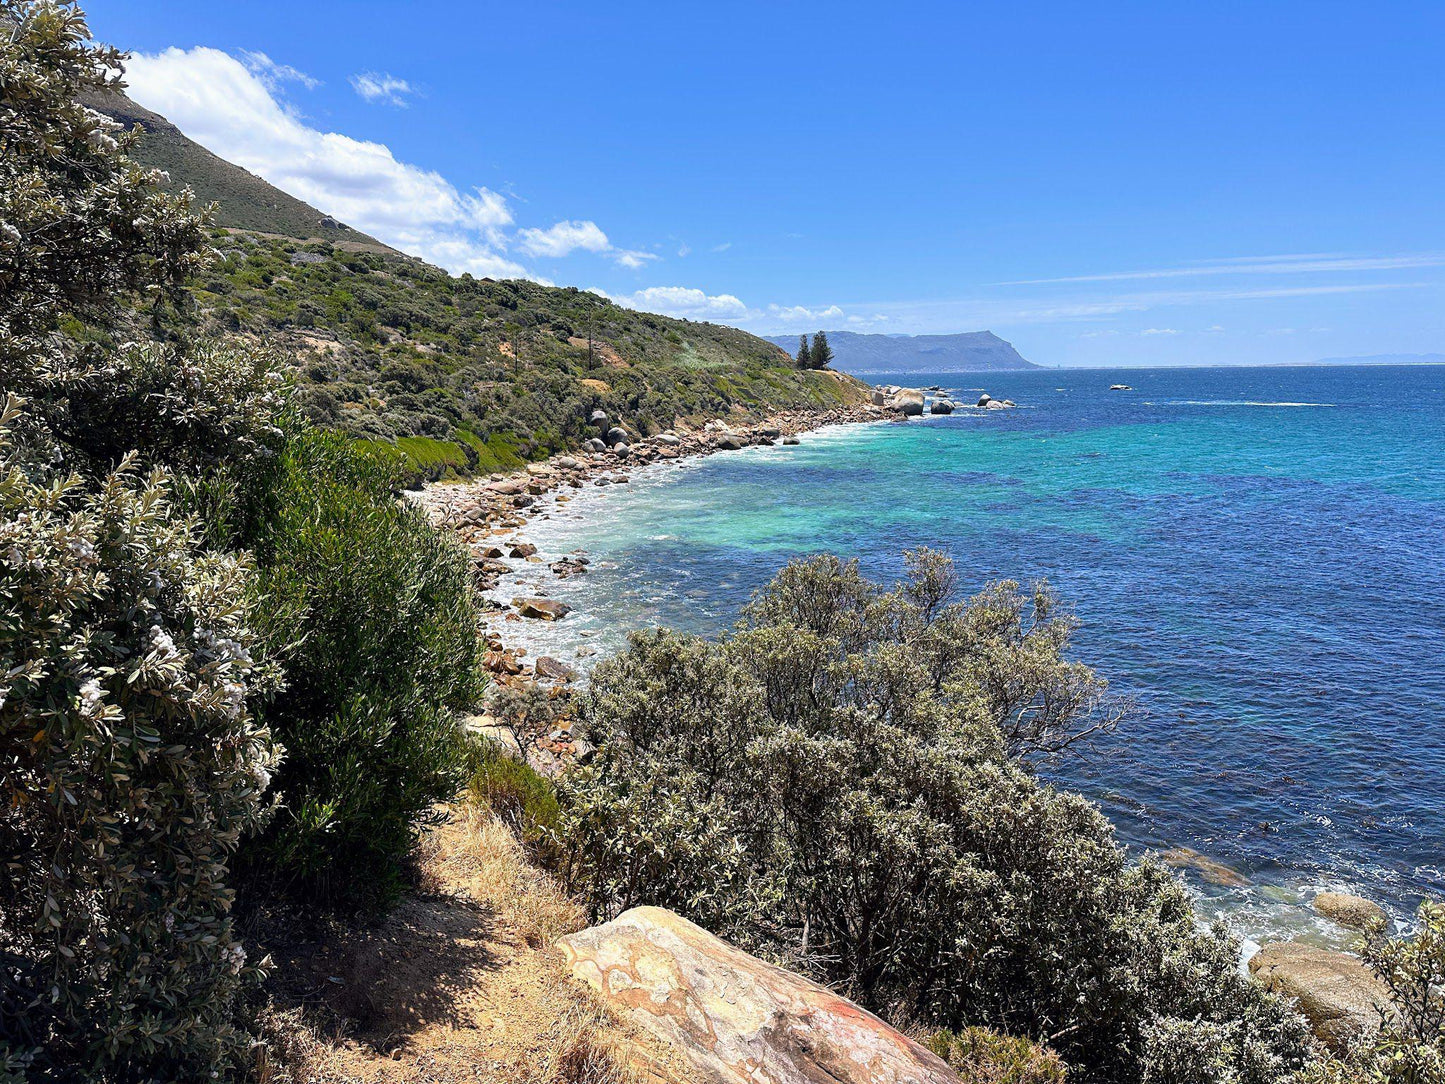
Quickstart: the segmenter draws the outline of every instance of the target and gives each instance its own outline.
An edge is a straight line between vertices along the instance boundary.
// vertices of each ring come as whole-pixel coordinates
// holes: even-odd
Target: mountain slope
[[[173,190],[189,184],[201,204],[218,203],[217,225],[302,239],[322,239],[361,251],[395,252],[383,243],[338,221],[229,161],[224,160],[189,138],[164,117],[141,106],[119,92],[108,92],[83,98],[84,104],[117,120],[128,129],[139,123],[145,133],[131,153],[140,164],[168,172]]]
[[[834,367],[847,372],[931,372],[1016,370],[1043,368],[1024,359],[1009,343],[988,331],[941,335],[920,335],[914,336],[867,334],[844,331],[827,331],[827,338],[835,354]],[[768,340],[791,352],[797,350],[797,336],[773,336]]]

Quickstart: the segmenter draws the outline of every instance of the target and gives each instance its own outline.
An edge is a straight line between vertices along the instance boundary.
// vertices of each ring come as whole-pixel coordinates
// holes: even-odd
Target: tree
[[[952,1028],[977,1023],[1046,1043],[1068,1061],[1070,1080],[1116,1084],[1275,1084],[1301,1065],[1309,1042],[1302,1018],[1238,972],[1236,946],[1221,929],[1200,931],[1183,884],[1159,864],[1129,864],[1107,820],[1091,803],[1041,784],[1018,757],[1054,753],[1120,717],[1101,680],[1066,654],[1073,625],[1044,586],[993,585],[966,604],[951,600],[956,573],[947,558],[926,551],[910,555],[908,580],[890,589],[868,582],[853,563],[826,555],[791,563],[755,599],[731,634],[713,641],[662,630],[634,634],[627,651],[597,667],[578,714],[600,749],[592,764],[563,781],[560,840],[569,851],[563,873],[602,918],[640,902],[673,907],[719,933],[829,983],[894,1020]],[[1172,1072],[1175,1063],[1208,1066],[1188,1078]]]
[[[812,367],[812,354],[807,335],[800,335],[798,349],[796,357],[796,363],[799,369],[807,369]]]
[[[810,354],[810,364],[813,369],[825,369],[835,356],[828,343],[825,331],[819,331],[814,336]]]

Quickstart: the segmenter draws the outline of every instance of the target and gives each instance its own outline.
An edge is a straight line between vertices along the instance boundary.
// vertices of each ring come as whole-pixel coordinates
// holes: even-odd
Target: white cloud
[[[657,254],[639,250],[619,250],[612,250],[614,260],[619,266],[629,269],[640,269],[650,262],[661,258]]]
[[[235,57],[216,49],[201,47],[186,50],[171,48],[157,55],[134,55],[126,69],[131,96],[164,115],[199,143],[325,212],[389,244],[454,271],[499,277],[524,277],[525,269],[503,255],[512,214],[504,197],[483,187],[464,193],[435,172],[398,160],[387,146],[309,127],[278,99],[262,77]]]
[[[591,220],[567,220],[558,222],[546,229],[532,228],[519,230],[518,234],[521,249],[528,254],[539,257],[558,258],[564,257],[575,251],[602,252],[610,250],[612,246],[606,234]]]
[[[1423,254],[1392,256],[1356,256],[1336,254],[1306,254],[1299,255],[1248,257],[1206,261],[1179,267],[1000,282],[992,285],[1012,286],[1175,278],[1222,275],[1289,274],[1414,269],[1445,266],[1445,254]]]
[[[732,242],[723,242],[712,247],[710,251],[713,253],[722,253],[728,251],[732,246]]]
[[[407,106],[406,96],[416,93],[415,89],[406,81],[387,73],[365,72],[350,76],[350,83],[358,95],[368,102],[380,102],[403,108]]]
[[[789,324],[819,324],[838,321],[844,318],[843,310],[836,305],[830,305],[824,308],[814,309],[803,306],[780,306],[776,304],[770,304],[767,311],[769,316],[776,320]]]
[[[1151,328],[1140,330],[1140,335],[1145,336],[1168,336],[1179,335],[1179,330],[1172,328]]]
[[[736,296],[729,294],[709,295],[701,289],[675,286],[645,288],[630,295],[612,298],[618,303],[630,308],[686,318],[704,320],[737,320],[748,316],[748,307]]]
[[[241,51],[242,62],[271,92],[278,92],[286,83],[295,82],[300,84],[310,91],[321,85],[321,81],[289,65],[278,63],[263,51]]]

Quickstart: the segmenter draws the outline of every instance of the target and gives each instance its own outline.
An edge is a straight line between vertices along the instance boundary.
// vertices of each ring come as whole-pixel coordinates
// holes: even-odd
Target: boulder
[[[509,552],[510,558],[526,558],[535,555],[538,551],[536,546],[532,544],[523,542],[519,542],[512,545]]]
[[[675,446],[681,443],[680,438],[674,434],[665,432],[653,438],[655,443],[668,446]]]
[[[901,412],[906,416],[921,416],[924,411],[924,393],[917,389],[901,389],[887,401],[886,405]]]
[[[1005,402],[994,399],[989,399],[989,401],[984,405],[986,409],[995,410],[1007,409],[1007,406]]]
[[[871,394],[871,404],[874,406],[885,406],[889,394],[880,388],[875,388]]]
[[[948,415],[952,413],[954,409],[954,405],[950,400],[935,398],[930,405],[930,413],[937,415]]]
[[[1247,877],[1225,864],[1186,846],[1180,846],[1162,852],[1158,855],[1162,861],[1174,868],[1189,868],[1195,870],[1203,880],[1211,884],[1223,887],[1246,887],[1252,883]]]
[[[600,438],[590,438],[583,442],[582,446],[584,450],[595,453],[600,453],[606,451],[606,445]]]
[[[611,445],[626,442],[629,436],[626,430],[616,426],[608,430],[606,437],[607,444]]]
[[[1375,920],[1383,920],[1387,917],[1382,907],[1371,901],[1356,895],[1340,892],[1321,892],[1313,901],[1314,909],[1320,914],[1343,926],[1358,930],[1367,930]]]
[[[781,443],[786,446],[795,446],[800,444],[799,437],[790,435],[783,438]]]
[[[627,458],[631,453],[631,448],[629,444],[624,441],[620,441],[613,446],[612,451],[618,458]]]
[[[1249,971],[1269,990],[1296,999],[1301,1012],[1308,1018],[1317,1036],[1334,1051],[1343,1053],[1356,1037],[1372,1035],[1380,1026],[1382,1012],[1389,1013],[1391,1004],[1388,991],[1369,967],[1356,957],[1297,942],[1275,942],[1264,945],[1248,962]]]
[[[572,975],[591,986],[618,1013],[681,1052],[690,1062],[701,1084],[955,1084],[960,1080],[942,1060],[868,1012],[829,989],[749,955],[667,910],[640,906],[603,925],[564,937],[559,942]]]
[[[536,597],[517,597],[512,600],[513,605],[521,616],[539,620],[554,621],[562,619],[571,611],[571,607],[559,601]]]
[[[597,408],[592,411],[590,415],[590,422],[593,424],[604,424],[608,419],[608,415],[604,410]]]
[[[727,432],[720,435],[717,439],[715,446],[721,450],[738,450],[744,447],[744,441],[738,434]]]
[[[992,401],[992,397],[987,393],[982,393],[976,404],[977,407],[985,407]]]

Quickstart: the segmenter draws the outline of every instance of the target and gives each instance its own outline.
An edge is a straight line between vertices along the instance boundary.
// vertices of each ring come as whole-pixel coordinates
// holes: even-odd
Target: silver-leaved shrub
[[[0,1065],[28,1079],[180,1079],[203,1067],[223,1073],[243,1058],[250,1042],[232,1020],[237,991],[261,973],[261,962],[248,960],[232,929],[228,860],[242,835],[260,824],[277,753],[267,731],[252,720],[247,699],[269,678],[254,665],[246,599],[248,567],[243,558],[200,551],[194,524],[172,513],[167,478],[160,470],[141,478],[128,458],[94,488],[74,477],[23,470],[8,431],[21,416],[20,400],[7,394],[0,417],[0,882]]]

